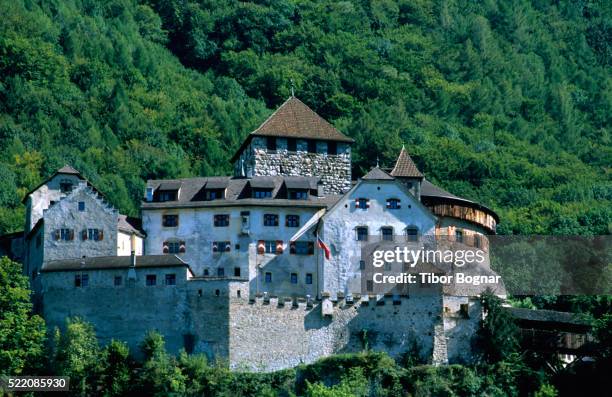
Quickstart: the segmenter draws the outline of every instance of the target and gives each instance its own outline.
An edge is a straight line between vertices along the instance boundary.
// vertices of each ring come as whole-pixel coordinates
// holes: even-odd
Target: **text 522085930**
[[[4,376],[0,378],[0,390],[8,391],[69,391],[69,377],[56,377],[50,376],[46,377],[32,376]]]

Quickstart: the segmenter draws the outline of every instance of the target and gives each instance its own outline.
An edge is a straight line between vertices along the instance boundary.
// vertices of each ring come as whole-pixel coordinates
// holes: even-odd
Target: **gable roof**
[[[368,172],[368,173],[361,178],[361,179],[366,180],[392,180],[396,179],[394,178],[377,166],[373,168]]]
[[[255,130],[247,137],[241,146],[231,159],[232,163],[238,157],[253,136],[266,136],[336,141],[350,143],[355,141],[339,131],[331,124],[320,116],[304,103],[294,96],[291,96],[266,120]]]
[[[69,165],[66,164],[58,170],[57,169],[56,174],[69,174],[80,175],[80,173],[75,169]]]
[[[85,178],[74,168],[66,164],[62,167],[56,171],[49,177],[32,189],[26,194],[22,200],[22,203],[25,203],[30,194],[37,190],[56,176],[60,174],[68,174],[77,176],[80,179],[85,181],[91,185],[91,183]]]
[[[395,177],[402,177],[423,178],[424,176],[418,169],[413,161],[407,152],[403,145],[395,165],[393,169],[390,174]]]

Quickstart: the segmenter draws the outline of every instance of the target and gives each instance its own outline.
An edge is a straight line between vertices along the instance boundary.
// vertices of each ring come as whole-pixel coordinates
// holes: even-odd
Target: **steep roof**
[[[391,172],[391,175],[395,177],[402,177],[423,178],[424,176],[418,169],[413,161],[405,149],[405,147],[402,147],[394,168]]]
[[[56,174],[69,174],[80,175],[80,173],[75,169],[69,165],[65,164],[63,167],[56,171]]]
[[[377,166],[373,168],[368,172],[368,173],[361,178],[361,179],[366,180],[392,180],[396,179],[394,178]]]
[[[87,181],[88,184],[91,185],[77,170],[67,164],[62,167],[56,171],[48,178],[43,181],[27,193],[22,200],[22,204],[26,202],[29,195],[38,189],[57,175],[62,174],[69,174],[74,175],[83,180]]]
[[[310,194],[306,200],[288,199],[286,190],[294,188],[308,188],[316,191],[320,177],[290,176],[256,176],[251,178],[209,177],[200,177],[171,180],[148,180],[147,187],[157,190],[163,184],[173,181],[181,183],[181,192],[176,201],[146,201],[142,202],[142,209],[179,208],[245,206],[273,206],[326,208],[332,205],[339,199],[340,195],[317,196],[316,194]],[[225,198],[206,201],[205,194],[206,189],[225,189]],[[252,188],[272,188],[271,198],[251,198]]]
[[[54,260],[45,263],[41,269],[41,272],[67,271],[78,270],[91,270],[110,269],[129,268],[131,265],[131,256],[102,256],[100,257],[92,257],[69,259]],[[189,267],[187,263],[175,255],[146,255],[144,256],[136,256],[136,268],[167,267]]]
[[[118,222],[117,224],[118,230],[123,231],[129,233],[133,233],[142,237],[144,237],[144,234],[141,229],[141,220],[136,218],[129,217],[120,213],[118,217]]]
[[[231,160],[232,162],[236,159],[253,136],[268,136],[293,138],[312,139],[352,143],[355,141],[339,131],[333,126],[296,97],[291,96],[266,120],[255,130],[248,136]]]

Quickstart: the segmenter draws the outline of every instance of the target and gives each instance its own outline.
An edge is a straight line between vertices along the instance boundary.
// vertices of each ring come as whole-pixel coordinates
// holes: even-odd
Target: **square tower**
[[[279,107],[267,120],[248,136],[231,160],[234,165],[234,176],[239,177],[270,176],[300,176],[319,177],[324,194],[342,194],[351,188],[351,145],[354,141],[339,131],[293,95]]]

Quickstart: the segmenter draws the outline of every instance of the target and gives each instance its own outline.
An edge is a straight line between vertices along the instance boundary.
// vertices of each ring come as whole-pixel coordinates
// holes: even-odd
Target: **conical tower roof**
[[[418,169],[413,161],[403,146],[394,167],[390,174],[391,176],[396,177],[424,178],[424,176]]]

